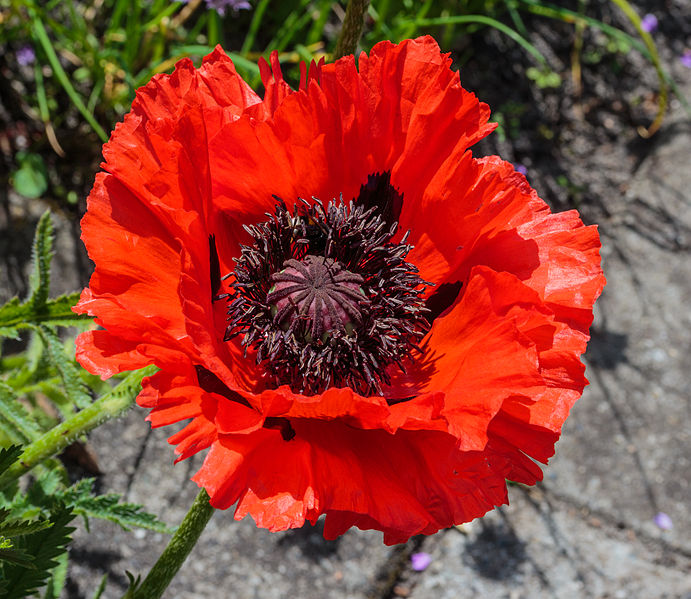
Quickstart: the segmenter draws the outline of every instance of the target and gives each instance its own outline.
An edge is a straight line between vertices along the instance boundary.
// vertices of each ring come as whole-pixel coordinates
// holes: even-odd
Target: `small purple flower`
[[[206,2],[207,9],[214,9],[220,16],[224,16],[227,8],[231,8],[235,14],[241,10],[248,10],[252,8],[249,2],[244,0],[205,0]]]
[[[22,66],[27,66],[32,64],[35,60],[35,53],[31,45],[23,45],[16,53],[17,62]]]
[[[525,176],[527,173],[527,167],[524,165],[519,163],[515,163],[514,166],[515,170],[519,173]]]
[[[659,512],[653,519],[654,523],[662,530],[670,530],[673,528],[673,524],[672,520],[669,515],[663,512]]]
[[[688,68],[691,68],[691,50],[687,49],[684,53],[680,58],[681,61],[684,66]]]
[[[238,13],[241,10],[247,10],[251,9],[251,3],[245,0],[205,0],[207,10],[215,10],[221,16],[225,16],[226,10],[227,8],[231,8],[234,13]],[[175,0],[185,4],[189,2],[189,0]]]
[[[646,14],[641,21],[641,28],[648,33],[651,33],[657,29],[658,25],[658,19],[652,14]]]
[[[425,570],[431,563],[432,559],[431,555],[425,552],[419,552],[411,554],[411,561],[413,570],[420,572]]]

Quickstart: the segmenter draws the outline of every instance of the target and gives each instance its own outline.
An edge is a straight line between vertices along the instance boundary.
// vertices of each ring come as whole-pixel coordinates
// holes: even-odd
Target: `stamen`
[[[389,383],[388,366],[395,363],[402,369],[428,330],[428,310],[424,304],[424,291],[429,284],[420,278],[415,267],[404,260],[411,248],[406,242],[390,243],[398,223],[388,222],[376,206],[332,200],[326,207],[317,198],[312,205],[301,199],[291,214],[279,198],[274,213],[264,222],[245,228],[255,241],[252,246],[243,246],[231,282],[226,340],[239,336],[246,353],[253,349],[258,364],[263,364],[276,385],[288,384],[295,392],[319,393],[331,386],[347,386],[364,395],[382,392],[382,385]]]

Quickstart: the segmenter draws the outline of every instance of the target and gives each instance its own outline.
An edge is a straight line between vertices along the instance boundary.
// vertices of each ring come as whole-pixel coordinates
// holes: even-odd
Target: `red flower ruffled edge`
[[[521,176],[497,157],[474,160],[466,148],[492,130],[487,107],[466,91],[431,37],[394,45],[384,42],[360,58],[359,73],[351,56],[330,65],[313,65],[296,94],[283,81],[275,54],[271,66],[261,65],[266,93],[262,101],[238,76],[230,60],[218,48],[198,70],[183,59],[173,75],[158,76],[139,92],[132,109],[104,149],[106,172],[98,176],[83,223],[83,238],[97,269],[76,310],[94,315],[105,330],[85,333],[78,340],[78,358],[85,368],[104,376],[154,363],[162,370],[145,381],[139,404],[151,408],[152,427],[193,419],[171,439],[180,458],[211,448],[195,480],[209,491],[214,506],[225,508],[237,502],[236,519],[250,513],[260,526],[280,531],[326,514],[325,535],[330,539],[353,526],[383,530],[387,544],[474,518],[506,500],[505,477],[531,485],[543,475],[531,458],[547,462],[564,420],[586,383],[579,358],[585,349],[594,301],[604,285],[595,227],[584,227],[574,211],[553,215]],[[225,325],[223,305],[210,303],[208,235],[217,234],[222,272],[231,271],[244,224],[262,221],[275,193],[290,202],[297,197],[353,197],[369,173],[388,171],[406,199],[400,222],[415,247],[408,256],[426,279],[438,284],[462,282],[462,293],[436,321],[425,342],[435,356],[433,374],[422,378],[427,361],[391,385],[388,398],[415,390],[416,399],[389,407],[384,396],[363,398],[346,389],[331,389],[317,397],[304,397],[285,388],[265,389],[237,346],[221,342]],[[278,429],[266,428],[266,418],[288,418],[296,437],[287,443]],[[199,365],[219,380],[223,388],[214,390],[200,386]],[[351,157],[353,147],[366,147],[367,151]]]

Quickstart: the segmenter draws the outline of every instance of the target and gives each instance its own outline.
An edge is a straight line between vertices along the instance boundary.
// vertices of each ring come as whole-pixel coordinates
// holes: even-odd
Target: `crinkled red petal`
[[[604,285],[596,229],[584,226],[574,211],[554,215],[512,166],[495,157],[474,160],[467,148],[491,131],[488,107],[462,88],[450,60],[430,37],[393,44],[385,41],[359,57],[358,68],[353,57],[303,70],[299,92],[293,92],[283,79],[276,54],[259,66],[266,92],[263,101],[239,78],[229,58],[218,48],[197,71],[184,59],[172,75],[159,75],[139,91],[132,109],[104,149],[104,173],[98,175],[83,223],[83,238],[96,269],[75,310],[94,315],[104,330],[86,332],[77,339],[77,357],[84,366],[104,377],[154,363],[162,370],[146,380],[138,402],[149,409],[153,427],[189,420],[170,440],[181,459],[210,448],[196,481],[210,492],[214,506],[225,508],[237,502],[236,518],[250,513],[260,526],[279,531],[327,515],[324,532],[330,539],[352,526],[382,530],[388,544],[471,519],[506,501],[505,477],[530,484],[543,475],[533,460],[548,460],[565,418],[586,383],[580,358],[587,342],[593,303]],[[361,397],[350,389],[330,389],[316,397],[268,387],[251,351],[246,358],[238,340],[224,342],[226,304],[211,299],[227,288],[213,289],[210,268],[216,250],[221,273],[231,272],[241,244],[250,241],[242,226],[263,221],[279,196],[291,207],[298,198],[353,199],[370,174],[391,172],[391,182],[404,197],[398,236],[410,230],[408,258],[434,286],[440,311],[422,345],[423,353],[403,374],[391,368],[392,382],[382,396]]]

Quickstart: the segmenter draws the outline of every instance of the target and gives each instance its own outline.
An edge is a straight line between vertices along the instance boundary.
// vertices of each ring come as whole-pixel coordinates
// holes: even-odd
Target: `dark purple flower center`
[[[284,269],[269,278],[274,284],[267,296],[267,301],[270,305],[274,314],[274,320],[283,330],[288,331],[301,318],[306,318],[309,323],[309,335],[307,341],[321,339],[324,343],[331,330],[341,330],[351,334],[355,325],[361,324],[363,319],[363,309],[368,302],[360,285],[364,282],[363,277],[347,270],[339,263],[332,259],[319,256],[308,255],[301,261],[290,259],[284,263]]]
[[[348,387],[363,395],[382,394],[382,385],[391,382],[386,368],[395,363],[400,369],[419,352],[418,344],[430,328],[430,311],[425,305],[425,290],[430,284],[421,279],[415,266],[404,260],[411,248],[406,242],[407,234],[398,242],[391,241],[399,225],[390,218],[399,213],[402,198],[386,180],[384,185],[372,176],[358,198],[348,204],[336,199],[325,206],[315,198],[312,204],[300,199],[291,213],[278,197],[274,213],[265,221],[245,228],[253,239],[252,245],[243,245],[234,271],[230,273],[232,292],[229,296],[227,341],[239,335],[245,351],[254,350],[258,364],[262,364],[272,385],[289,385],[294,391],[310,394],[320,393],[331,386]]]

